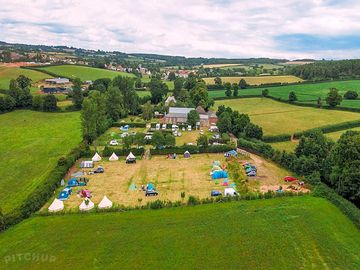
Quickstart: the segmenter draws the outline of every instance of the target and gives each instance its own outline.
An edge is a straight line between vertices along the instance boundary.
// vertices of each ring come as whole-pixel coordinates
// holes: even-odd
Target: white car
[[[191,126],[189,125],[188,124],[187,130],[190,131],[192,130]]]
[[[182,131],[185,131],[186,130],[184,126],[182,129]]]
[[[182,136],[182,133],[180,132],[178,132],[177,136],[180,137]]]
[[[110,143],[111,146],[116,146],[120,144],[116,141],[118,140],[111,140]]]
[[[187,143],[187,145],[188,145],[190,146],[195,144],[191,143]]]
[[[166,128],[166,124],[163,124],[162,127],[163,130],[167,129]]]
[[[204,133],[204,131],[202,130],[200,130],[200,135],[203,135]]]
[[[160,124],[156,124],[156,130],[160,130]]]

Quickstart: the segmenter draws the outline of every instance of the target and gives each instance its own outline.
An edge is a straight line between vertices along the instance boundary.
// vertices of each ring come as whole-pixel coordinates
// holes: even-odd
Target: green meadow
[[[50,72],[55,74],[61,77],[75,78],[79,78],[83,81],[88,80],[95,80],[101,78],[108,78],[112,79],[120,75],[122,76],[135,77],[135,75],[131,73],[122,72],[90,67],[86,66],[72,65],[56,65],[58,66],[39,67],[38,70],[42,70]]]
[[[338,81],[321,83],[289,85],[285,86],[272,87],[268,87],[269,95],[274,97],[281,98],[287,101],[289,94],[289,92],[293,91],[297,94],[298,101],[302,102],[311,103],[317,103],[318,97],[321,97],[325,106],[325,99],[330,88],[337,88],[340,94],[344,95],[346,91],[351,90],[355,90],[360,94],[360,80],[350,80],[348,81]],[[261,95],[263,88],[253,88],[251,89],[247,89],[239,90],[239,96],[257,95]],[[340,106],[355,108],[360,108],[360,99],[355,100],[343,100]],[[214,98],[225,97],[225,90],[218,90],[214,91],[210,91],[210,96]]]
[[[144,210],[121,213],[87,214],[76,214],[31,218],[3,233],[0,239],[0,257],[3,265],[8,269],[49,269],[55,267],[61,269],[143,269],[349,269],[360,269],[360,232],[341,211],[325,199],[306,196],[304,197],[288,197],[264,200],[247,201],[156,210]],[[42,254],[49,259],[43,262],[34,260],[17,259],[16,254]]]
[[[10,67],[0,66],[0,89],[9,89],[9,84],[11,79],[16,79],[19,75],[23,75],[29,77],[33,82],[34,83],[41,80],[52,77],[48,75],[41,72],[36,71],[27,69],[24,69],[16,67]],[[34,91],[37,89],[33,88],[31,89]]]
[[[322,126],[360,119],[360,114],[358,113],[334,110],[329,110],[305,107],[296,106],[280,102],[265,98],[247,98],[245,99],[240,99],[220,100],[216,101],[216,106],[223,105],[228,106],[235,110],[249,115],[252,121],[262,127],[265,135],[293,134],[293,133],[310,129]]]
[[[0,115],[0,124],[1,128],[0,137],[0,199],[0,206],[4,212],[8,212],[21,204],[28,194],[35,189],[37,185],[46,180],[47,175],[55,166],[59,158],[67,153],[73,148],[78,145],[81,140],[80,123],[80,116],[79,112],[65,113],[48,113],[23,110],[18,110],[13,112]]]

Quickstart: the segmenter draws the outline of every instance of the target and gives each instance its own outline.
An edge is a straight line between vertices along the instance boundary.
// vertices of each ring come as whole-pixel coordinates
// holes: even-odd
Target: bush
[[[290,141],[291,139],[291,135],[289,134],[282,134],[278,135],[268,136],[263,136],[263,141],[269,143],[279,142]]]
[[[347,91],[344,95],[344,98],[350,100],[354,100],[358,98],[358,93],[356,91],[351,90]]]
[[[190,205],[197,205],[201,203],[201,201],[197,197],[190,195],[188,199],[188,200],[187,204]]]
[[[241,138],[238,141],[238,147],[242,148],[250,152],[257,154],[259,154],[267,158],[271,158],[274,156],[275,152],[275,151],[270,145],[265,143],[261,141],[255,140],[248,140]]]

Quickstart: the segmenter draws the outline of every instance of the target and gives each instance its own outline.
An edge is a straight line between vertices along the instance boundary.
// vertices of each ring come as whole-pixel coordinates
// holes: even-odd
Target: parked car
[[[146,190],[145,192],[145,196],[157,196],[158,194],[159,193],[155,190]]]
[[[290,176],[285,176],[284,179],[286,182],[291,182],[299,180],[298,179],[294,177]]]
[[[160,124],[156,124],[156,125],[155,129],[158,130],[160,130]]]
[[[219,191],[217,190],[213,190],[212,189],[211,194],[212,197],[220,196],[223,194]]]
[[[190,131],[192,130],[192,127],[189,125],[188,124],[187,130]]]
[[[119,143],[118,144],[117,140],[111,140],[110,143],[111,146],[117,146]]]
[[[202,130],[200,130],[200,135],[203,135],[204,133],[204,131]]]
[[[256,172],[255,171],[251,171],[248,173],[246,174],[251,177],[256,176]]]
[[[163,130],[167,129],[166,128],[166,124],[163,124],[162,127]]]
[[[94,169],[94,173],[104,173],[104,168],[100,166],[95,170]]]
[[[211,137],[214,139],[220,139],[221,138],[220,134],[215,134]]]

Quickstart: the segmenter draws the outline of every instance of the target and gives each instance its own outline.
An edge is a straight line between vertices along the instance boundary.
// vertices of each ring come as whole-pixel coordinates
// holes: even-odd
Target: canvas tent
[[[64,209],[64,206],[63,201],[59,200],[60,199],[55,198],[52,204],[48,207],[48,211],[51,212],[56,212],[60,211]]]
[[[135,163],[136,161],[136,157],[134,156],[132,152],[130,152],[126,159],[126,163]]]
[[[109,159],[109,161],[117,161],[119,159],[117,155],[113,152]]]
[[[101,156],[96,152],[94,156],[92,158],[93,163],[94,162],[101,161]]]
[[[212,179],[215,179],[228,178],[228,175],[226,171],[214,171],[212,174]]]
[[[184,154],[184,158],[190,158],[190,156],[191,156],[189,151],[185,151]]]
[[[80,205],[79,208],[81,211],[88,211],[94,208],[94,204],[91,200],[87,198],[87,199],[84,200]],[[86,205],[86,200],[89,202]]]
[[[82,161],[80,164],[80,168],[92,168],[94,167],[93,162],[94,161]],[[75,177],[77,177],[76,175]]]
[[[100,203],[99,202],[98,208],[101,209],[111,208],[113,204],[112,201],[111,201],[106,197],[108,196],[104,196]]]

